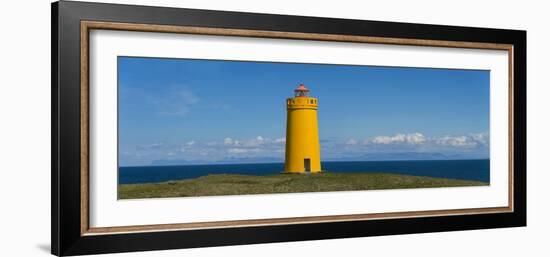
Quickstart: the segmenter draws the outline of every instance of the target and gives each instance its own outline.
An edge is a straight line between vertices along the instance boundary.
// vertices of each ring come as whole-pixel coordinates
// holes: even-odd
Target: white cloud
[[[260,149],[258,148],[229,148],[228,151],[229,153],[236,154],[254,153],[260,152]]]
[[[428,138],[421,133],[410,133],[408,134],[398,134],[391,136],[377,136],[363,141],[367,145],[371,144],[382,145],[403,145],[405,144],[413,146],[420,145],[429,145],[434,146],[434,145],[458,148],[474,148],[480,146],[488,146],[489,142],[489,137],[488,133],[482,133],[463,135],[447,135],[439,137],[432,137]]]
[[[350,140],[346,141],[346,144],[349,145],[356,145],[358,143],[357,140],[353,139],[348,139]]]
[[[372,140],[366,142],[371,142],[375,144],[386,144],[399,143],[403,143],[405,140],[405,135],[403,134],[398,134],[394,136],[377,136],[372,139]]]
[[[248,154],[252,156],[266,155],[269,156],[278,156],[282,153],[284,153],[284,149],[285,137],[273,139],[261,136],[257,136],[252,138],[238,140],[228,137],[223,140],[222,149],[225,149],[227,153],[232,154]]]
[[[214,140],[191,140],[182,142],[178,144],[171,144],[164,142],[153,142],[121,150],[123,163],[147,164],[154,160],[173,159],[179,159],[193,161],[199,160],[208,161],[218,161],[233,157],[261,158],[265,157],[278,158],[284,158],[286,137],[277,137],[253,136],[255,137],[241,138],[227,137]],[[344,156],[361,156],[368,153],[405,151],[410,152],[418,151],[423,152],[436,152],[446,154],[471,154],[471,156],[487,156],[490,138],[488,133],[449,135],[434,137],[428,137],[418,132],[416,133],[402,133],[388,136],[384,135],[372,137],[362,141],[356,138],[340,139],[321,139],[321,145],[325,158],[336,158]]]
[[[248,151],[248,149],[240,148],[231,148],[227,150],[229,151],[227,152],[236,154],[247,153]]]
[[[480,143],[484,145],[488,145],[489,143],[489,134],[487,133],[478,133],[476,134],[471,134],[472,138]]]
[[[262,136],[257,136],[256,138],[243,141],[243,146],[248,147],[256,147],[261,145],[265,143],[269,140],[265,140]]]
[[[438,138],[434,139],[435,143],[439,145],[450,146],[462,148],[472,148],[476,147],[480,145],[487,146],[489,142],[488,134],[482,133],[477,134],[473,134],[457,136],[452,136],[448,135]]]
[[[406,140],[408,143],[415,144],[421,144],[425,142],[426,140],[425,136],[423,134],[419,133],[411,133],[413,134],[409,134],[406,136]]]
[[[369,140],[366,140],[365,143],[368,144],[370,143],[387,145],[390,144],[403,144],[403,143],[416,145],[417,144],[421,144],[425,142],[426,142],[426,138],[423,134],[419,133],[412,133],[410,134],[397,134],[393,136],[377,136]]]
[[[470,147],[475,145],[475,142],[472,142],[468,140],[465,136],[451,137],[453,136],[443,136],[445,137],[438,138],[436,139],[436,143],[442,145],[446,145],[464,147]]]
[[[232,145],[233,143],[233,142],[232,138],[228,137],[227,136],[224,140],[224,145]]]
[[[164,147],[164,144],[162,143],[151,143],[153,144],[148,144],[137,146],[138,149],[143,150],[151,150],[160,149]]]
[[[280,137],[282,138],[278,138],[273,141],[278,144],[283,143],[287,142],[286,141],[286,138],[284,137]]]
[[[219,144],[219,142],[215,141],[208,141],[210,142],[206,142],[205,145],[208,146],[215,146]]]

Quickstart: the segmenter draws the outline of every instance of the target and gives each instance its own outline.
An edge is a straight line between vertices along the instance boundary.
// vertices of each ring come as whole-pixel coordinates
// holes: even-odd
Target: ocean
[[[490,182],[489,169],[489,159],[481,160],[425,160],[403,161],[361,161],[339,162],[322,162],[322,169],[336,173],[354,173],[359,172],[372,173],[379,172],[409,175],[471,180],[486,182]],[[119,184],[153,183],[174,180],[188,179],[195,178],[211,174],[229,174],[260,175],[279,174],[283,169],[284,163],[262,163],[260,164],[226,164],[171,166],[148,166],[126,167],[119,167]]]

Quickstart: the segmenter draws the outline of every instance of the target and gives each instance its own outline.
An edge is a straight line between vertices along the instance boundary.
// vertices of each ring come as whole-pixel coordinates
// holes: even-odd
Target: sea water
[[[471,180],[486,182],[490,182],[489,169],[489,159],[483,159],[479,160],[425,160],[403,161],[361,161],[339,162],[322,162],[322,169],[330,172],[339,173],[376,173],[380,172],[387,173],[445,178]],[[212,174],[266,175],[277,174],[283,171],[284,167],[283,163],[256,163],[252,164],[223,164],[201,165],[163,166],[151,166],[119,167],[118,180],[120,184],[148,183],[152,183],[176,180],[196,178]]]

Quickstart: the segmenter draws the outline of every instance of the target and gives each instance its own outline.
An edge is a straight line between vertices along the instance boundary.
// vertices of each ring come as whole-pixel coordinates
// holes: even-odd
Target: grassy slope
[[[225,174],[204,176],[199,178],[159,183],[141,184],[120,185],[118,191],[120,199],[128,199],[151,198],[196,196],[231,195],[278,193],[311,192],[389,189],[418,188],[467,186],[481,186],[489,184],[483,182],[462,180],[436,178],[378,173],[325,173],[308,175],[302,174],[281,174],[265,176],[231,175]]]

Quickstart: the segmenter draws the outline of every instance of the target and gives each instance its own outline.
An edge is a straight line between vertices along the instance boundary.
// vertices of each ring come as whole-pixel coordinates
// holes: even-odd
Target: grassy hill
[[[118,187],[118,199],[162,198],[167,197],[205,196],[228,195],[261,194],[280,193],[315,192],[389,189],[424,188],[472,186],[483,186],[488,184],[483,182],[475,181],[448,179],[380,173],[336,173],[325,172],[316,174],[281,174],[262,176],[223,174],[202,176],[198,178],[158,183],[138,184],[125,184]]]

